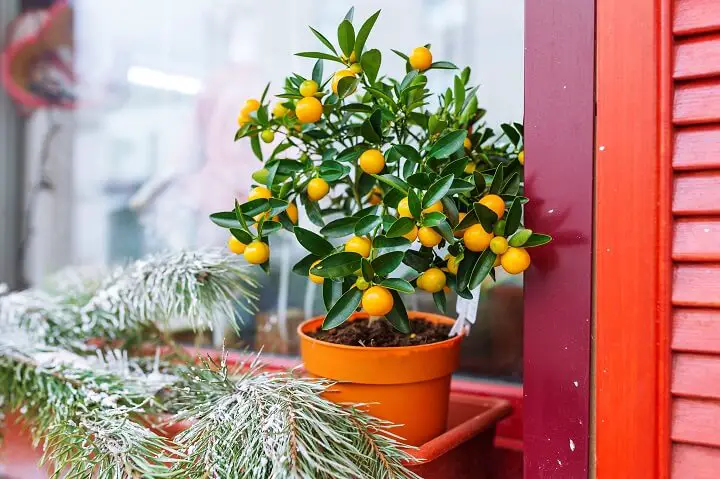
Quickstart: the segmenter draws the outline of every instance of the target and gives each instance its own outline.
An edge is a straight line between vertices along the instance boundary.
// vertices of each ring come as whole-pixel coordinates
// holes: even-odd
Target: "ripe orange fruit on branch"
[[[522,151],[520,151],[518,155],[518,160],[520,164],[524,166],[524,150]]]
[[[457,273],[459,265],[456,259],[456,257],[448,255],[447,260],[447,268],[450,273],[457,275]]]
[[[382,193],[383,193],[381,189],[376,186],[375,186],[368,195],[368,202],[372,205],[377,205],[381,203],[383,198]]]
[[[364,291],[361,302],[363,309],[371,316],[384,316],[392,310],[394,302],[392,295],[387,289],[381,286],[374,286]]]
[[[295,113],[298,119],[302,123],[313,123],[319,121],[323,112],[323,107],[320,101],[314,97],[307,97],[298,101],[295,108]]]
[[[276,103],[272,111],[273,116],[277,117],[275,118],[280,118],[285,116],[288,112],[289,111],[282,103],[278,102],[279,103]]]
[[[293,224],[297,224],[298,220],[298,210],[297,206],[293,203],[289,203],[289,204],[286,210],[286,213],[290,220]]]
[[[254,264],[261,264],[265,263],[268,259],[270,250],[268,245],[261,241],[254,241],[247,245],[243,253],[245,258],[249,263]]]
[[[385,165],[385,159],[381,151],[376,149],[368,149],[360,155],[359,162],[360,166],[363,171],[368,174],[376,174],[381,172]]]
[[[335,73],[332,80],[332,91],[336,94],[338,94],[338,85],[341,79],[347,77],[354,77],[355,73],[349,69],[340,70]]]
[[[321,284],[324,282],[324,278],[320,276],[315,275],[309,272],[308,271],[308,276],[311,281],[316,284]],[[313,262],[310,268],[311,269],[321,261],[322,260],[318,260],[314,262]]]
[[[314,178],[308,183],[307,188],[307,192],[308,196],[311,201],[318,201],[327,195],[329,191],[329,186],[327,182],[321,178]]]
[[[463,142],[463,144],[464,148],[468,150],[471,149],[472,145],[471,141],[470,139],[466,137]]]
[[[510,274],[518,274],[526,270],[530,266],[531,260],[529,253],[527,252],[525,248],[518,248],[510,247],[501,257],[501,264],[504,270]]]
[[[362,257],[367,258],[369,257],[371,249],[371,243],[369,239],[365,237],[360,237],[356,236],[352,238],[345,244],[344,251],[349,252],[354,252],[360,254]]]
[[[259,186],[252,189],[248,196],[248,202],[253,200],[262,198],[267,199],[271,198],[272,194],[268,188],[261,186]]]
[[[438,268],[433,267],[427,270],[423,273],[418,281],[418,285],[424,290],[431,293],[439,292],[443,289],[446,283],[446,274]]]
[[[398,214],[402,217],[407,217],[411,218],[413,217],[411,212],[410,211],[408,203],[408,198],[406,197],[399,201],[397,208]]]
[[[466,229],[463,235],[465,247],[471,251],[476,252],[481,252],[488,248],[489,245],[495,234],[486,232],[480,224],[475,224]]]
[[[479,200],[478,204],[479,203],[487,207],[491,210],[497,214],[498,218],[502,218],[505,211],[505,203],[503,199],[499,196],[494,194],[488,194]]]
[[[227,243],[229,249],[232,253],[237,254],[241,254],[245,251],[246,245],[233,236],[230,236]]]
[[[420,243],[424,246],[429,247],[433,247],[439,244],[442,240],[442,236],[433,229],[429,227],[424,227],[424,226],[418,229],[418,236]]]
[[[490,243],[490,248],[493,253],[500,255],[504,254],[508,249],[508,242],[506,238],[498,236],[493,238]]]
[[[315,81],[311,80],[305,80],[300,84],[299,90],[300,94],[304,97],[313,97],[318,90],[318,85]]]
[[[264,130],[261,134],[261,139],[266,143],[270,143],[274,140],[275,136],[275,133],[271,130],[267,129],[269,130]]]
[[[409,62],[412,68],[418,70],[423,71],[427,69],[431,66],[432,62],[432,54],[428,48],[424,47],[418,47],[413,50],[409,56]]]
[[[438,212],[442,213],[443,211],[443,206],[441,202],[442,201],[437,201],[437,202],[427,208],[421,211],[425,214],[432,212]]]
[[[404,235],[402,236],[405,238],[412,242],[413,242],[417,239],[418,235],[418,229],[416,225],[414,225],[412,230]]]

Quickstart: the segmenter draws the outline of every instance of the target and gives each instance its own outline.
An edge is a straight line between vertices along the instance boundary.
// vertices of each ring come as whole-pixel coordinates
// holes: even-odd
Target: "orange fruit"
[[[247,111],[248,113],[253,111],[257,111],[261,105],[259,101],[255,99],[247,99],[245,103],[243,110]]]
[[[284,117],[288,112],[289,111],[282,103],[278,102],[279,103],[276,103],[272,111],[273,116],[274,116],[278,118]]]
[[[291,201],[288,206],[286,210],[286,213],[290,220],[293,224],[297,224],[298,220],[298,209],[294,202],[293,204]]]
[[[233,236],[230,236],[227,243],[229,249],[232,253],[237,254],[241,254],[245,251],[246,245]]]
[[[464,148],[468,150],[471,149],[472,145],[470,138],[466,137],[463,142],[463,144]]]
[[[418,235],[418,229],[416,225],[414,225],[412,230],[403,236],[405,238],[412,242],[413,242],[417,239]]]
[[[355,236],[346,243],[344,247],[344,251],[349,252],[354,252],[360,254],[362,257],[367,258],[369,257],[371,249],[371,241],[365,237],[361,237]]]
[[[465,166],[464,171],[464,173],[469,174],[473,173],[476,169],[476,164],[471,162],[470,162]]]
[[[460,224],[463,220],[467,213],[461,211],[458,215],[458,224]],[[457,238],[461,238],[463,235],[464,230],[458,230],[454,232],[454,236]]]
[[[456,275],[458,270],[459,265],[456,259],[456,257],[448,255],[447,260],[447,268],[449,272]]]
[[[433,267],[425,271],[421,276],[422,279],[418,283],[422,289],[430,293],[434,293],[442,290],[446,283],[446,274],[438,268]]]
[[[488,194],[479,200],[478,204],[479,203],[487,207],[491,210],[497,214],[498,218],[502,218],[505,211],[505,203],[503,199],[499,196],[494,194]]]
[[[358,277],[355,283],[355,287],[362,291],[365,291],[370,285],[362,276]]]
[[[323,107],[320,101],[314,97],[305,97],[297,102],[295,109],[295,113],[298,119],[302,123],[313,123],[318,121],[321,119],[323,111]]]
[[[442,201],[437,201],[437,202],[427,208],[422,210],[422,213],[426,214],[432,212],[443,212],[443,206],[441,202]]]
[[[382,201],[382,191],[379,187],[375,186],[368,195],[368,202],[372,205],[377,205],[381,203]]]
[[[518,160],[520,164],[524,166],[524,150],[523,150],[519,152],[518,156]]]
[[[488,234],[480,224],[476,224],[471,226],[464,232],[463,236],[465,247],[471,251],[478,252],[484,251],[489,245],[494,236],[493,232]]]
[[[506,238],[499,236],[493,238],[490,243],[490,248],[493,253],[500,255],[504,254],[508,249],[508,242]]]
[[[251,121],[251,118],[249,112],[242,110],[238,116],[237,118],[237,122],[240,127],[244,126],[247,123]]]
[[[406,197],[399,201],[397,208],[398,214],[402,217],[407,217],[411,218],[413,217],[411,212],[410,211],[408,203],[408,198]]]
[[[392,310],[394,302],[392,294],[385,288],[381,286],[373,286],[364,291],[361,302],[363,309],[371,316],[384,316]]]
[[[433,229],[429,227],[420,227],[418,231],[418,238],[420,242],[423,246],[429,247],[433,247],[439,244],[442,240],[442,236]]]
[[[501,256],[499,255],[497,255],[493,265],[493,268],[497,267],[501,265]]]
[[[352,63],[354,64],[350,65],[349,70],[356,74],[358,74],[362,72],[362,65],[361,67],[360,63]]]
[[[432,62],[432,54],[428,48],[424,47],[418,47],[413,49],[409,57],[409,62],[412,68],[418,70],[423,71],[427,69],[431,66]]]
[[[299,93],[304,97],[313,97],[318,90],[318,84],[313,80],[306,80],[301,83],[299,89]]]
[[[332,80],[332,91],[336,94],[338,94],[338,90],[337,90],[339,82],[342,78],[349,77],[354,77],[355,73],[349,69],[340,70],[335,73]]]
[[[308,271],[308,276],[310,280],[311,281],[316,284],[321,284],[324,282],[324,278],[320,276],[313,274]],[[309,269],[311,269],[321,261],[322,260],[318,260],[314,262],[313,262]]]
[[[359,165],[364,172],[368,174],[376,174],[381,172],[385,165],[385,159],[381,151],[376,149],[369,149],[362,153],[359,159]]]
[[[263,264],[268,260],[270,251],[269,246],[265,243],[261,241],[256,240],[247,245],[245,249],[243,254],[248,263],[255,264]]]
[[[518,274],[526,270],[530,266],[531,260],[529,253],[527,252],[525,248],[518,248],[510,247],[501,257],[501,264],[504,270],[510,274]]]
[[[308,196],[311,201],[318,201],[327,195],[329,191],[329,186],[327,182],[321,178],[314,178],[308,183],[307,188],[307,192]]]
[[[268,188],[261,186],[259,186],[252,189],[248,196],[248,202],[253,200],[262,198],[267,199],[271,198],[272,194]]]
[[[275,134],[272,130],[264,130],[261,134],[261,139],[266,143],[270,143],[274,140]]]

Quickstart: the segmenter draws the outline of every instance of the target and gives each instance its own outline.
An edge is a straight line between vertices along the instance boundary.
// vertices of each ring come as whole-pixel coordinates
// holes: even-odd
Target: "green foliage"
[[[355,28],[353,8],[338,25],[336,43],[311,28],[320,43],[318,51],[297,53],[300,57],[314,58],[311,75],[321,87],[314,96],[322,102],[323,114],[317,122],[301,124],[293,111],[302,97],[298,86],[307,78],[294,73],[285,80],[283,90],[276,95],[290,112],[269,118],[262,112],[273,111],[269,103],[263,103],[256,114],[241,123],[235,139],[247,138],[264,167],[252,178],[270,189],[274,199],[302,205],[320,234],[303,227],[283,224],[311,254],[295,266],[294,271],[307,276],[309,266],[320,258],[312,273],[326,278],[323,295],[328,312],[325,329],[342,324],[359,306],[362,293],[349,288],[360,274],[372,285],[380,285],[392,291],[395,307],[386,317],[399,331],[407,331],[407,314],[399,293],[410,294],[418,283],[400,270],[402,263],[421,273],[430,267],[445,267],[444,247],[460,260],[458,278],[447,272],[448,282],[461,297],[471,297],[471,291],[493,272],[495,255],[466,252],[464,239],[453,236],[478,222],[487,232],[508,237],[513,246],[538,246],[550,240],[546,235],[522,233],[525,203],[523,166],[517,156],[523,151],[523,126],[518,123],[501,124],[497,134],[483,120],[486,111],[478,106],[477,87],[470,84],[470,67],[457,72],[450,88],[437,95],[428,88],[428,77],[437,69],[459,70],[452,62],[435,60],[424,72],[412,68],[408,54],[391,50],[406,61],[406,70],[396,77],[381,73],[382,53],[372,46],[371,32],[381,12],[376,12]],[[230,230],[239,241],[265,240],[281,227],[267,227],[273,216],[252,218],[268,208],[262,203],[250,202],[236,207],[234,212],[221,212],[210,216],[213,222]],[[418,248],[417,242],[405,238],[416,227],[430,228],[443,238],[438,246]],[[373,245],[366,262],[358,254],[343,253],[343,244],[351,235],[367,237]],[[368,149],[379,149],[385,159],[381,169],[362,170],[360,156]],[[307,184],[316,177],[328,183],[331,193],[319,202],[308,199]],[[506,206],[502,214],[477,202],[489,194],[500,195]],[[278,135],[273,151],[257,142],[259,132],[270,129]],[[323,62],[337,63],[343,78],[323,67]],[[441,312],[447,307],[443,292],[433,297]],[[397,212],[405,197],[410,215]],[[441,212],[432,206],[442,204]]]

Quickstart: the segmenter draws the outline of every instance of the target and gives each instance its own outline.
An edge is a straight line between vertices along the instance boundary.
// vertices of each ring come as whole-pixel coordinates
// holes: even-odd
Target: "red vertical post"
[[[553,235],[554,240],[549,246],[530,250],[534,265],[525,273],[524,370],[524,432],[525,478],[587,478],[590,449],[590,421],[593,221],[594,90],[595,44],[595,0],[527,0],[526,4],[525,53],[525,108],[526,192],[531,200],[526,211],[528,228]]]

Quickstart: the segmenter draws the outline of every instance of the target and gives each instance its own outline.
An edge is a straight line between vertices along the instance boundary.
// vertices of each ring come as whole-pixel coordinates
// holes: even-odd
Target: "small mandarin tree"
[[[336,328],[361,306],[371,316],[384,316],[400,334],[412,332],[401,294],[413,294],[417,287],[433,294],[437,307],[445,313],[447,288],[466,299],[499,266],[512,275],[523,272],[532,263],[527,249],[548,243],[551,237],[523,228],[523,209],[529,198],[523,197],[523,125],[502,123],[499,136],[482,120],[486,111],[478,107],[477,88],[469,85],[470,67],[466,67],[453,78],[453,86],[436,96],[426,86],[434,70],[458,70],[448,61],[434,61],[429,45],[417,47],[408,55],[392,49],[407,63],[402,78],[381,75],[382,53],[365,45],[380,12],[376,12],[355,31],[352,8],[337,28],[337,46],[315,29],[310,29],[326,50],[296,54],[316,60],[309,78],[294,73],[285,80],[284,89],[272,107],[267,100],[268,86],[259,100],[249,99],[239,114],[236,139],[249,138],[253,153],[265,166],[252,174],[256,184],[245,203],[236,202],[234,210],[210,215],[213,222],[230,230],[229,249],[267,270],[270,256],[269,236],[286,228],[309,253],[292,270],[321,285],[327,313],[322,329]],[[302,205],[310,221],[320,229],[318,234],[298,225],[298,204]],[[270,152],[264,150],[260,142],[272,143],[280,137]],[[326,64],[338,66],[332,74],[324,74]]]

